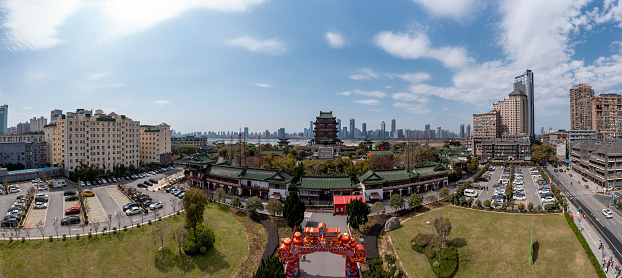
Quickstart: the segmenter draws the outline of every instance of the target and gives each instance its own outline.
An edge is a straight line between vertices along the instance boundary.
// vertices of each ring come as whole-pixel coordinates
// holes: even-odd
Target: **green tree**
[[[348,214],[348,220],[351,227],[358,230],[359,226],[363,224],[367,223],[370,211],[366,204],[362,200],[357,198],[350,201],[350,203],[346,205],[346,209]]]
[[[220,187],[215,190],[214,197],[215,201],[219,202],[224,203],[226,199],[226,194],[223,188]]]
[[[255,196],[248,198],[246,201],[246,206],[245,208],[248,214],[252,215],[256,214],[258,210],[262,210],[264,208],[261,200],[256,196]]]
[[[282,213],[283,211],[283,205],[279,200],[275,199],[270,199],[267,204],[266,206],[266,210],[267,210],[269,214],[271,214],[275,216],[279,213]]]
[[[280,259],[276,256],[272,256],[266,261],[262,260],[261,264],[256,271],[252,277],[255,278],[285,278],[286,276],[283,264]]]
[[[486,207],[490,207],[491,205],[491,201],[489,200],[485,200],[484,203],[485,208]]]
[[[443,199],[447,199],[448,195],[449,197],[450,192],[449,188],[445,187],[444,187],[440,189],[439,194],[439,198]]]
[[[197,225],[201,224],[204,218],[205,209],[208,203],[208,199],[206,195],[201,189],[191,188],[186,191],[182,200],[185,211],[186,224],[193,230],[193,234],[196,235],[196,229]],[[195,236],[197,239],[199,238]]]
[[[293,228],[300,225],[304,219],[304,214],[306,207],[304,203],[299,197],[298,193],[295,191],[290,191],[285,201],[283,210],[284,214],[284,217],[287,221],[287,225],[291,228]]]
[[[379,214],[380,213],[383,211],[384,211],[385,208],[383,203],[379,201],[376,201],[371,207],[371,213]]]
[[[240,198],[238,197],[240,196],[235,196],[232,198],[231,205],[233,205],[235,207],[240,207],[242,203]]]
[[[390,199],[389,202],[389,207],[393,208],[396,211],[404,207],[404,200],[402,196],[399,194],[393,194]]]
[[[411,194],[408,200],[408,204],[410,208],[412,208],[417,209],[421,207],[423,202],[423,198],[421,195],[414,193],[415,194]]]

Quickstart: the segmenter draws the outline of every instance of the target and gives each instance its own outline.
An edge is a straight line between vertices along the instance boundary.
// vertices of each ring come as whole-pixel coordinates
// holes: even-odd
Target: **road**
[[[613,251],[612,254],[618,262],[622,262],[622,258],[621,254],[622,248],[622,219],[618,213],[614,212],[613,218],[609,219],[602,214],[602,209],[608,208],[608,201],[610,197],[606,196],[597,196],[590,190],[586,189],[583,185],[579,185],[576,179],[570,177],[565,173],[549,173],[550,176],[557,180],[560,184],[559,188],[568,198],[570,202],[576,207],[580,207],[585,213],[587,221],[593,226],[595,231],[599,234],[600,238],[608,249]]]

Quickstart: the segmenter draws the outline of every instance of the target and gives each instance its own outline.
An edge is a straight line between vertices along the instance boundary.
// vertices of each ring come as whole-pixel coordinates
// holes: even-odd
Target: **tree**
[[[239,196],[235,196],[232,198],[231,205],[235,207],[240,207],[242,205],[241,198],[240,200]]]
[[[371,169],[375,170],[390,169],[393,167],[392,160],[391,162],[392,155],[373,154],[368,157],[369,162],[371,167]]]
[[[246,201],[246,206],[245,208],[248,214],[252,215],[256,214],[258,210],[262,210],[264,208],[261,200],[256,196],[255,196],[248,198]]]
[[[389,203],[389,207],[393,208],[396,211],[404,207],[404,202],[403,197],[399,194],[393,194],[390,199]]]
[[[173,210],[174,213],[177,213],[177,209],[178,205],[179,204],[177,199],[170,199],[169,201]]]
[[[283,211],[283,205],[279,200],[275,199],[270,199],[267,204],[266,206],[266,210],[267,210],[269,214],[271,214],[275,216],[279,213],[282,213]]]
[[[489,200],[485,200],[483,205],[488,208],[489,207],[491,206],[491,201]]]
[[[221,187],[220,187],[216,189],[214,195],[215,201],[222,203],[224,203],[226,199],[226,194],[223,188]]]
[[[437,198],[436,197],[436,193],[435,195],[433,191],[433,194],[428,194],[425,198],[425,199],[428,203],[432,203],[436,202]]]
[[[91,225],[95,233],[96,235],[98,231],[99,233],[100,224],[102,224],[98,221],[95,221],[91,223]]]
[[[441,216],[434,219],[433,224],[432,225],[436,233],[435,242],[437,249],[437,253],[440,259],[442,252],[441,254],[441,249],[446,247],[447,237],[450,233],[452,228],[450,221],[446,218]],[[438,260],[439,264],[443,260]]]
[[[167,222],[161,221],[155,224],[152,230],[152,234],[153,238],[155,244],[160,243],[161,247],[161,250],[164,251],[164,240],[167,236],[168,226]]]
[[[448,195],[449,197],[450,192],[449,188],[445,187],[444,187],[440,189],[439,194],[439,198],[442,199],[447,199]]]
[[[87,198],[84,194],[83,188],[78,181],[77,186],[77,190],[78,204],[80,208],[80,212],[82,215],[86,223],[88,220],[88,213],[90,209],[87,202],[86,198]]]
[[[382,202],[378,201],[374,203],[371,208],[371,213],[378,214],[385,210],[384,204]]]
[[[285,278],[286,276],[283,265],[280,259],[276,256],[272,256],[266,261],[262,260],[261,264],[256,271],[252,277],[255,278]]]
[[[115,212],[114,217],[118,227],[116,228],[120,230],[123,222],[126,217],[125,213],[117,212]]]
[[[297,191],[290,191],[285,201],[284,206],[284,217],[287,221],[287,225],[292,229],[296,226],[300,225],[304,219],[304,214],[306,207],[304,203],[299,197]]]
[[[528,210],[529,212],[533,211],[533,207],[534,207],[533,203],[529,202],[528,205]]]
[[[2,185],[3,193],[8,193],[8,190],[9,184],[8,180],[6,176],[3,176],[2,181]]]
[[[107,217],[106,222],[107,220],[108,229],[110,235],[110,233],[113,221],[113,216],[112,214],[108,214]]]
[[[423,197],[420,195],[415,193],[410,195],[408,202],[409,207],[412,208],[417,209],[421,207],[423,202]]]
[[[186,223],[193,231],[196,236],[196,228],[198,224],[201,224],[204,218],[204,214],[208,201],[206,194],[202,191],[195,188],[193,188],[186,191],[182,199],[185,212]]]
[[[348,221],[350,225],[353,229],[358,229],[361,224],[365,224],[368,220],[368,216],[370,212],[367,206],[361,199],[357,198],[350,201],[350,203],[346,205],[346,209],[348,214]]]
[[[526,206],[522,203],[521,202],[518,206],[519,211],[522,211],[520,212],[524,211],[525,207]]]
[[[35,225],[37,229],[40,233],[43,239],[45,236],[45,229],[43,221],[38,221]]]
[[[60,224],[59,218],[55,217],[52,219],[52,223],[56,233],[57,238],[59,233],[60,232],[58,232]]]
[[[178,246],[178,250],[180,255],[182,255],[182,246],[189,236],[187,231],[185,230],[183,226],[176,226],[171,232],[171,236],[174,241]]]

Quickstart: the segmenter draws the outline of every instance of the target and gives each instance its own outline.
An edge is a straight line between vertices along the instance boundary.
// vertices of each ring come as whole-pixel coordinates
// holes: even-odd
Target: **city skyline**
[[[420,1],[359,3],[354,1],[331,2],[239,1],[151,3],[149,14],[140,4],[103,1],[97,5],[79,1],[40,5],[17,1],[0,2],[0,60],[0,95],[9,108],[8,127],[35,117],[46,116],[54,109],[73,111],[80,108],[124,114],[148,124],[166,123],[178,131],[237,130],[246,126],[255,132],[282,128],[298,132],[320,111],[331,111],[343,121],[353,118],[373,129],[396,118],[400,129],[422,129],[427,124],[456,132],[461,124],[472,124],[472,114],[488,112],[490,105],[512,91],[512,80],[529,69],[534,73],[534,123],[529,127],[550,126],[555,130],[570,128],[569,88],[580,83],[591,85],[596,95],[620,92],[622,81],[617,76],[622,64],[621,45],[615,38],[620,37],[621,9],[614,4],[534,1],[513,6],[513,1],[492,2],[472,1]]]

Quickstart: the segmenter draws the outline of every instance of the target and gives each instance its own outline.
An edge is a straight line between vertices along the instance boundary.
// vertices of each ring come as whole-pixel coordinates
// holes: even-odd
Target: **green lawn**
[[[439,216],[448,217],[453,227],[448,238],[463,243],[459,250],[459,265],[455,277],[597,277],[594,269],[587,258],[586,254],[563,215],[546,215],[542,216],[492,213],[451,207],[447,207],[414,217],[404,222],[402,227],[388,233],[391,238],[402,265],[411,277],[434,277],[427,258],[413,250],[410,246],[411,239],[419,233],[433,233],[432,226],[424,224]],[[530,230],[533,230],[533,240],[538,243],[537,257],[533,266],[529,265]]]
[[[204,255],[192,257],[188,256],[180,257],[172,239],[168,237],[165,244],[169,249],[164,255],[158,252],[151,235],[151,226],[147,225],[114,235],[100,235],[90,239],[83,237],[79,240],[72,238],[65,241],[58,240],[53,242],[37,240],[23,243],[19,242],[0,242],[0,276],[9,277],[232,277],[239,267],[247,254],[247,246],[244,228],[229,211],[229,207],[220,207],[214,204],[208,204],[205,215],[206,224],[214,230],[216,239],[215,246]],[[163,219],[172,226],[183,224],[183,214]]]

